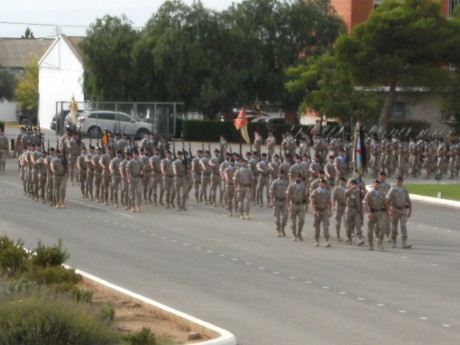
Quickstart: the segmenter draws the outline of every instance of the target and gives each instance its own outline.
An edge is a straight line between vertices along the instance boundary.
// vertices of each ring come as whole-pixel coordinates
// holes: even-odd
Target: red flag
[[[235,126],[238,130],[247,125],[248,123],[244,108],[241,108],[241,109],[236,119],[234,120]]]

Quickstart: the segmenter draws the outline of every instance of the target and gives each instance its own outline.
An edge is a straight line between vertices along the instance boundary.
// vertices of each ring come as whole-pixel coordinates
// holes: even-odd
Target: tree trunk
[[[379,119],[379,126],[382,133],[386,132],[388,127],[388,124],[391,114],[395,100],[396,94],[396,81],[391,81],[390,83],[390,87],[389,92],[383,106]]]

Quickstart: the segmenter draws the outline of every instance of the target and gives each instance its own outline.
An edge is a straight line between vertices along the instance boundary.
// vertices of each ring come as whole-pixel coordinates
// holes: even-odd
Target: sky
[[[84,36],[89,25],[95,22],[96,18],[101,18],[106,15],[117,16],[124,14],[133,22],[133,27],[143,27],[165,0],[0,0],[0,37],[14,37],[18,38],[25,33],[27,26],[31,29],[36,38],[48,37],[53,39],[58,31],[69,36]],[[202,4],[207,8],[219,11],[225,10],[233,3],[239,3],[243,0],[201,0]],[[189,6],[195,0],[181,0]],[[45,25],[31,25],[33,24],[47,24]]]

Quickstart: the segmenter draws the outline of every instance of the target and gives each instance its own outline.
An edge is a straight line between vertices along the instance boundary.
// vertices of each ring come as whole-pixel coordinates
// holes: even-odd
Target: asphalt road
[[[387,248],[383,251],[369,252],[364,248],[333,241],[330,249],[313,247],[312,217],[309,213],[304,231],[305,243],[293,242],[290,237],[280,239],[276,237],[271,212],[268,208],[253,207],[251,220],[245,221],[228,217],[224,210],[190,202],[189,211],[183,212],[145,205],[143,214],[136,214],[81,199],[77,187],[68,187],[67,210],[57,210],[24,197],[13,159],[7,161],[7,175],[0,176],[0,234],[23,239],[29,248],[34,248],[39,240],[51,246],[60,238],[71,255],[68,263],[96,276],[231,331],[237,337],[239,345],[321,344],[460,344],[460,235],[458,210],[418,203],[414,207],[414,215],[409,224],[409,239],[414,248],[409,250]]]

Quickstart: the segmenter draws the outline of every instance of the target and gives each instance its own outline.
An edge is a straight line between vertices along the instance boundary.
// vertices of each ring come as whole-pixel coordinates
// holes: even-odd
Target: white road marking
[[[248,262],[246,263],[244,264],[248,266],[249,266],[253,265],[252,264]]]
[[[424,321],[429,319],[426,317],[420,317],[419,319]]]
[[[402,313],[406,313],[406,311],[404,310],[400,310],[397,312]]]
[[[168,238],[166,236],[162,236],[161,239],[164,240]]]
[[[278,275],[280,274],[280,272],[276,271],[274,272],[273,273],[273,274]]]
[[[385,304],[380,303],[378,304],[377,305],[377,306],[382,307],[386,306],[385,305]]]
[[[218,255],[221,257],[225,257],[227,255],[222,254]]]
[[[154,237],[157,235],[153,233],[152,232],[151,236]]]
[[[207,253],[212,254],[214,252],[211,250],[207,250]]]
[[[146,233],[146,231],[144,230],[139,231],[142,233]]]
[[[265,270],[265,267],[258,267],[259,270]]]
[[[235,262],[239,260],[236,258],[232,258],[232,262],[233,261]]]
[[[308,284],[312,284],[312,282],[310,281],[306,281],[303,283]]]
[[[449,328],[452,326],[449,324],[443,324],[442,327]]]
[[[340,292],[338,293],[342,295],[347,295],[347,292],[342,291]]]
[[[327,286],[323,286],[322,289],[329,289],[329,287]]]
[[[366,299],[362,297],[358,297],[357,300],[361,301],[365,301]]]
[[[289,279],[294,280],[297,278],[294,276],[290,276]]]

